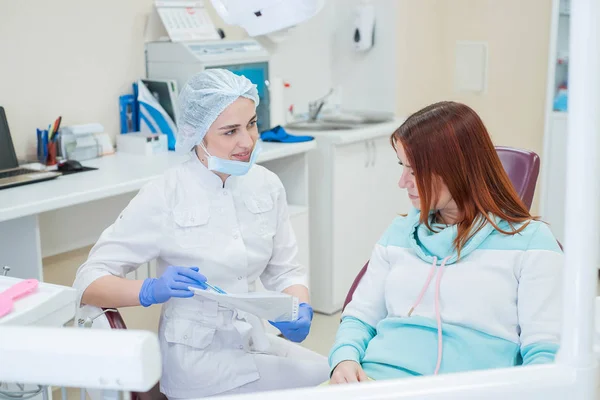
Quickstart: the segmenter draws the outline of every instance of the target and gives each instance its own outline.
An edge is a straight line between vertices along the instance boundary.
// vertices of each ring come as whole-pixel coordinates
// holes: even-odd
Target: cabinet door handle
[[[374,141],[371,141],[371,146],[373,154],[372,158],[372,162],[371,164],[374,168],[376,161],[376,145]]]
[[[366,139],[365,144],[366,149],[365,154],[365,168],[368,168],[370,163],[370,141]]]

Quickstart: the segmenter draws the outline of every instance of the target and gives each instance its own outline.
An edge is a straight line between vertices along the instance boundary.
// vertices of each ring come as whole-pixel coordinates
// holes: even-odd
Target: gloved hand
[[[145,307],[155,304],[164,303],[172,297],[184,298],[193,296],[195,293],[188,289],[189,286],[207,289],[203,282],[206,282],[206,277],[198,272],[198,267],[185,267],[169,266],[165,271],[160,278],[147,278],[144,282],[140,291],[139,296],[140,304]]]
[[[286,338],[293,342],[300,343],[306,338],[309,333],[313,315],[313,309],[308,303],[301,303],[299,306],[298,319],[293,321],[277,322],[268,321],[269,323],[279,329],[283,335]]]

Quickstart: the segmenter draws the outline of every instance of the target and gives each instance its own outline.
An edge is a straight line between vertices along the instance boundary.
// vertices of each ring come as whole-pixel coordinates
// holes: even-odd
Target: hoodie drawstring
[[[438,343],[438,352],[437,363],[434,375],[438,374],[441,365],[443,344],[442,346],[442,325],[440,307],[440,289],[441,281],[445,266],[446,263],[450,257],[447,257],[443,259],[441,264],[437,271],[435,291],[435,310],[437,323]],[[408,314],[409,318],[421,301],[430,284],[437,267],[437,257],[433,257],[433,262],[428,276],[415,303],[409,310]]]

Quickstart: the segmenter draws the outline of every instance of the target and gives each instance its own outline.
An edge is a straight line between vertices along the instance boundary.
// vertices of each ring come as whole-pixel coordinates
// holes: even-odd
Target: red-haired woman
[[[559,343],[561,304],[562,253],[548,226],[531,215],[516,193],[501,163],[483,122],[471,108],[455,102],[441,102],[427,107],[410,116],[392,135],[391,141],[403,169],[398,186],[406,190],[414,207],[408,215],[396,218],[376,245],[368,268],[344,314],[329,360],[332,371],[331,383],[386,379],[553,362]]]

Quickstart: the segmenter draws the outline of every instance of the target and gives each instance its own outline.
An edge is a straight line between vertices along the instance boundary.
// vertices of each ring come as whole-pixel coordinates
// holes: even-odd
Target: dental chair
[[[533,199],[540,168],[540,158],[536,153],[528,150],[502,146],[495,146],[496,150],[499,156],[500,160],[512,183],[517,193],[528,209],[530,209]],[[352,298],[354,292],[366,272],[369,263],[368,260],[356,277],[346,297],[342,310],[343,311]]]

